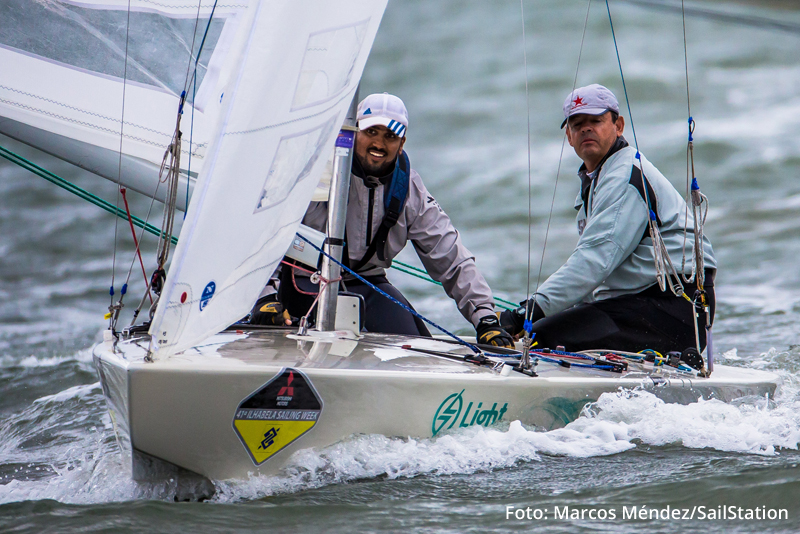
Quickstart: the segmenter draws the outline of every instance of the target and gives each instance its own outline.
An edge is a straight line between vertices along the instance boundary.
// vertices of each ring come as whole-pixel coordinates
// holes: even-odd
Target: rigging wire
[[[623,71],[612,18],[610,10],[609,1],[605,0],[612,36],[622,84],[632,131],[634,139],[634,144],[637,151],[637,158],[638,160],[639,150],[638,140],[636,135],[635,126],[632,113],[625,80]],[[648,198],[647,204],[649,209],[651,204]],[[647,189],[645,186],[645,196],[647,196]]]
[[[191,69],[192,64],[194,45],[196,41],[197,29],[199,26],[199,17],[202,0],[198,0],[195,24],[192,41],[189,50],[189,59],[187,63],[187,71],[185,76],[184,87],[186,87]],[[142,227],[137,244],[135,237],[136,249],[129,267],[127,278],[129,282],[136,260],[137,253],[140,256],[140,248],[143,241],[145,227]],[[163,182],[161,178],[164,169],[162,160],[162,167],[160,171],[160,176],[152,195],[145,221],[149,221],[153,209],[156,196],[160,187]],[[131,325],[134,324],[150,292],[150,286],[145,278],[145,283],[146,287],[144,296],[140,303],[134,311]],[[161,241],[167,237],[173,244],[177,244],[177,239],[172,235],[171,228],[165,233],[162,220],[162,229],[156,234],[159,238],[159,242],[162,246],[168,244]],[[185,95],[185,91],[183,91],[181,97],[181,103],[179,109],[179,118],[183,100]],[[188,184],[189,180],[187,174],[187,205],[188,203]],[[174,145],[175,140],[173,136],[173,141],[170,146]],[[191,141],[189,157],[191,158]],[[170,203],[169,197],[165,202]],[[166,158],[167,154],[163,157]]]
[[[645,200],[649,214],[648,227],[650,236],[653,243],[653,251],[656,274],[656,279],[661,290],[665,291],[668,284],[674,296],[681,296],[689,300],[685,293],[681,277],[675,268],[658,228],[658,220],[657,215],[653,209],[647,185],[647,181],[641,156],[628,94],[622,66],[612,17],[610,9],[609,0],[605,0],[607,11],[621,79],[632,130],[636,152],[635,159],[638,160],[643,181],[643,189]]]
[[[193,144],[193,127],[195,110],[196,86],[197,82],[195,77],[193,82],[190,124],[189,149],[186,179],[186,190],[183,220],[185,220],[189,205],[189,189],[191,177],[191,167]]]
[[[619,0],[624,2],[645,8],[669,12],[681,12],[684,16],[688,14],[697,18],[702,18],[719,22],[734,24],[761,29],[783,31],[796,35],[800,34],[800,24],[786,20],[780,21],[772,18],[742,14],[730,13],[718,10],[695,7],[685,7],[682,2],[680,7],[670,2],[655,0]]]
[[[693,149],[692,151],[694,124],[691,108],[689,79],[688,66],[688,55],[686,35],[686,28],[684,0],[681,0],[681,5],[683,36],[687,106],[689,137],[687,148],[686,183],[686,206],[685,213],[682,252],[681,273],[684,279],[688,283],[693,282],[697,274],[695,261],[692,262],[692,273],[688,279],[685,275],[686,250],[689,207],[690,199],[690,175],[694,175],[693,168]],[[695,239],[697,238],[697,234],[695,234]]]
[[[0,157],[5,159],[85,200],[118,217],[130,222],[135,226],[141,228],[137,241],[141,244],[145,231],[157,237],[163,232],[145,221],[150,217],[150,210],[145,220],[133,215],[128,216],[125,210],[116,208],[110,203],[100,198],[35,164],[15,153],[5,148],[0,145]],[[404,273],[441,287],[442,283],[434,280],[428,276],[426,270],[394,259],[390,267]],[[508,310],[512,310],[518,307],[518,304],[495,296],[496,305]],[[136,263],[138,247],[134,252],[129,270],[129,278]],[[172,244],[177,244],[177,237],[171,236]],[[150,209],[154,206],[155,199],[151,198]]]
[[[189,49],[189,60],[187,63],[187,67],[185,77],[183,90],[187,90],[189,74],[191,71],[192,60],[194,56],[194,47],[196,39],[197,31],[199,24],[200,11],[202,3],[202,0],[198,0],[197,10],[196,11],[195,24],[192,37],[192,41],[191,45]]]
[[[147,292],[151,289],[159,296],[166,274],[166,265],[169,258],[172,242],[170,238],[173,232],[178,195],[178,187],[181,175],[180,164],[182,133],[180,126],[186,100],[188,85],[193,82],[196,91],[196,75],[200,59],[218,1],[214,2],[196,57],[193,53],[199,22],[199,16],[201,4],[201,0],[198,4],[192,42],[189,50],[189,54],[183,92],[181,92],[174,131],[171,142],[164,154],[159,173],[159,179],[156,191],[162,182],[167,184],[167,192],[165,198],[161,227],[162,232],[159,237],[157,249],[157,264],[151,279]],[[190,136],[189,162],[191,162],[191,146],[193,130],[194,100],[192,100],[192,118]],[[144,297],[134,313],[134,321],[144,304]],[[150,309],[151,317],[158,303],[157,298]],[[189,175],[187,170],[187,210],[188,202]]]
[[[197,82],[197,70],[199,65],[199,61],[214,15],[218,0],[215,0],[196,56],[195,55],[194,69],[192,73],[191,82],[189,82],[189,73],[190,71],[199,18],[200,7],[202,0],[199,0],[194,32],[192,42],[184,87],[184,93],[188,90],[189,83],[193,86],[190,125],[189,148],[188,154],[186,194],[185,201],[184,220],[188,211],[189,199],[189,188],[191,177],[191,170],[193,138],[193,128]]]
[[[708,208],[708,199],[700,191],[694,175],[693,152],[693,140],[694,122],[692,118],[688,74],[688,49],[686,40],[685,9],[682,11],[687,100],[689,132],[687,150],[687,184],[691,173],[691,198],[687,198],[687,210],[686,214],[688,218],[688,203],[692,203],[695,235],[693,249],[693,273],[689,280],[685,275],[685,247],[687,228],[684,224],[684,239],[683,258],[680,275],[676,270],[658,227],[657,217],[652,207],[637,138],[613,23],[608,0],[605,0],[611,30],[636,149],[636,158],[639,162],[643,183],[644,196],[649,213],[649,231],[653,246],[653,251],[657,282],[663,292],[668,284],[674,296],[682,297],[691,303],[696,310],[704,309],[706,317],[706,331],[708,370],[704,367],[700,372],[706,376],[713,371],[713,347],[711,335],[711,318],[703,287],[703,257],[702,230]],[[701,352],[699,333],[698,315],[694,310],[692,314],[695,330],[696,351]],[[697,288],[694,301],[686,294],[683,282],[690,283],[692,277]],[[705,214],[701,212],[705,204]]]
[[[147,277],[140,249],[139,241],[136,235],[135,228],[133,224],[126,193],[126,188],[121,188],[121,192],[125,207],[127,217],[135,246],[135,251],[125,284],[126,285],[130,282],[130,278],[133,270],[132,265],[138,258],[144,279],[145,286],[147,289],[146,293],[150,298],[152,303],[152,296],[150,295]]]
[[[124,132],[125,101],[126,97],[128,55],[130,20],[131,9],[130,8],[131,0],[128,0],[126,22],[125,58],[124,63],[122,100],[120,130],[119,157],[118,163],[117,190],[117,196],[115,204],[116,208],[119,209],[119,203],[121,183],[122,152],[123,148]],[[120,299],[116,305],[114,303],[114,290],[115,278],[118,230],[118,218],[115,218],[114,233],[114,246],[112,256],[112,279],[109,291],[110,297],[110,301],[108,319],[110,320],[109,327],[113,331],[120,310],[122,305],[122,301],[127,289],[127,284],[123,285],[120,292]]]
[[[185,206],[183,218],[185,220],[187,210],[188,212],[190,178],[193,137],[193,131],[194,109],[196,94],[196,78],[195,78],[192,96],[192,103],[190,127],[189,156],[187,171]],[[184,92],[187,88],[187,83],[189,75],[197,33],[199,22],[200,11],[202,0],[198,0],[195,24],[190,51],[189,60],[187,63],[187,70],[184,85]]]
[[[466,346],[477,355],[497,357],[504,357],[508,355],[502,354],[485,353],[478,347],[474,344],[468,342],[422,315],[411,307],[392,296],[387,293],[326,252],[315,244],[309,239],[298,233],[297,236],[304,241],[318,252],[325,256],[331,261],[335,263],[342,269],[381,295],[423,321],[446,334],[460,344]]]
[[[693,153],[693,136],[695,125],[691,110],[690,89],[688,67],[688,48],[686,36],[686,22],[684,0],[681,0],[687,101],[688,129],[686,179],[686,204],[683,235],[681,274],[682,279],[687,283],[695,282],[696,291],[692,303],[696,310],[705,312],[706,322],[705,328],[706,334],[708,372],[712,372],[714,360],[713,353],[712,328],[710,312],[704,287],[705,282],[704,249],[704,227],[709,205],[708,198],[701,192],[696,178]],[[688,228],[688,216],[690,203],[693,217],[694,240],[693,244],[692,273],[688,278],[685,273],[686,247]],[[698,353],[702,352],[700,342],[698,318],[698,313],[693,312],[693,320],[695,332],[695,340]]]
[[[525,29],[524,0],[520,0],[524,68],[525,80],[526,113],[527,129],[527,164],[528,186],[528,227],[527,250],[526,295],[530,293],[530,284],[532,244],[532,192],[530,114],[529,86],[527,58],[527,51]],[[526,312],[523,327],[524,334],[523,339],[523,353],[521,364],[523,370],[529,371],[532,367],[530,355],[530,349],[532,345],[532,324],[529,318],[533,312],[533,307],[528,299],[526,301]]]
[[[683,39],[684,50],[685,68],[686,91],[687,99],[687,112],[689,117],[692,117],[691,107],[688,62],[688,51],[686,33],[686,22],[684,0],[681,0],[682,21]]]
[[[524,0],[520,0],[521,17],[522,27],[522,37],[525,83],[526,112],[527,126],[527,166],[528,188],[528,228],[527,251],[527,279],[526,294],[530,293],[531,252],[532,229],[532,197],[531,156],[531,137],[530,114],[529,87],[525,25],[524,4]]]
[[[123,210],[87,191],[43,168],[15,153],[1,146],[0,147],[0,157],[1,157],[46,180],[118,217],[128,220],[127,214]],[[139,227],[151,234],[157,236],[161,233],[160,229],[135,216],[132,215],[131,218],[134,225]],[[177,238],[172,236],[173,243],[177,243]]]
[[[546,250],[553,214],[555,200],[562,162],[567,139],[565,131],[562,141],[551,203],[549,212],[540,262],[537,278],[536,287],[533,297],[534,301],[540,285],[542,272]],[[578,58],[572,86],[572,91],[576,90],[578,76],[582,57],[582,53],[585,41],[592,0],[588,0],[587,7]],[[526,310],[526,320],[530,320],[533,312],[533,306],[529,306],[531,311]],[[530,292],[526,293],[530,296]]]
[[[691,110],[690,89],[688,67],[688,49],[686,35],[686,29],[685,12],[682,11],[683,33],[687,102],[688,126],[688,134],[686,168],[686,204],[684,224],[681,269],[681,275],[686,283],[696,282],[697,289],[702,289],[705,280],[704,265],[704,254],[703,231],[708,209],[708,199],[700,190],[695,173],[693,150],[693,134],[696,125]],[[690,204],[692,208],[694,231],[694,237],[692,266],[692,273],[688,278],[685,274],[686,248],[688,229],[688,217]]]

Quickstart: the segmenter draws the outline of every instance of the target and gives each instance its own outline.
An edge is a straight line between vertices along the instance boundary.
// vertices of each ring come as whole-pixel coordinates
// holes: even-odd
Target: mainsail
[[[2,0],[0,8],[0,132],[106,178],[117,181],[149,196],[162,197],[156,190],[159,165],[173,135],[180,94],[185,88],[189,58],[197,55],[203,35],[208,31],[198,65],[196,82],[186,89],[189,102],[185,109],[181,191],[185,192],[187,172],[195,176],[203,168],[217,111],[219,76],[238,32],[237,26],[247,11],[248,0],[226,0],[216,3],[210,0]],[[192,157],[188,158],[190,126],[192,141]],[[213,8],[215,17],[208,23]]]
[[[328,0],[302,1],[252,1],[240,23],[211,101],[219,105],[219,113],[173,259],[150,330],[154,357],[163,357],[186,349],[235,322],[247,313],[290,244],[316,186],[346,112],[355,93],[386,4],[386,0]]]

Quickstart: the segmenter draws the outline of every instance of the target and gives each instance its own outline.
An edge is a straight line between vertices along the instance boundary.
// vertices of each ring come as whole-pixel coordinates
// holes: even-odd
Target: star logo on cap
[[[573,109],[586,105],[585,103],[580,96],[576,96],[572,103],[573,103]]]

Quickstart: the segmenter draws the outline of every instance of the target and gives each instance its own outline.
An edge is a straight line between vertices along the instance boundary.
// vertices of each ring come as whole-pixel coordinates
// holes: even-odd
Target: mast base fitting
[[[532,369],[523,369],[522,367],[518,366],[513,368],[515,369],[514,370],[522,374],[526,375],[530,377],[538,377],[538,374]]]

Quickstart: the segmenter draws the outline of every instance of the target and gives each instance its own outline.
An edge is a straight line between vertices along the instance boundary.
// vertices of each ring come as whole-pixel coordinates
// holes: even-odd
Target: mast
[[[357,130],[356,121],[359,90],[357,86],[351,104],[337,138],[328,205],[327,236],[323,247],[326,252],[338,261],[342,260],[346,219],[355,135]],[[339,265],[330,260],[328,256],[324,256],[321,267],[321,279],[330,281],[321,288],[322,294],[319,299],[316,324],[319,331],[335,330],[337,300],[341,270]]]

